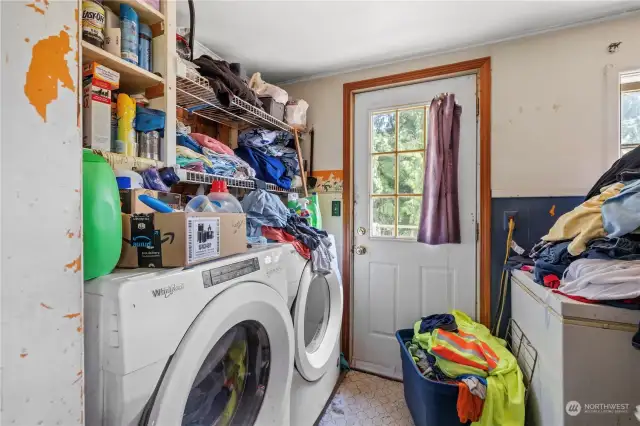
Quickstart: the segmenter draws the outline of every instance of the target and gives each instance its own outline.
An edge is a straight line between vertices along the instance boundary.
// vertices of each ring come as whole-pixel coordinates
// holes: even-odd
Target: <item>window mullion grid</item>
[[[398,231],[399,209],[399,199],[398,195],[399,189],[399,159],[398,155],[399,145],[399,113],[396,109],[395,114],[396,125],[395,128],[396,132],[395,137],[395,193],[395,207],[394,230],[394,238],[398,238]]]

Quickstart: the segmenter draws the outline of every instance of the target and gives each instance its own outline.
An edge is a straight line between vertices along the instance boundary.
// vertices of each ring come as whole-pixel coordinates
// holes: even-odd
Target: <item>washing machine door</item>
[[[236,285],[216,296],[203,310],[191,325],[172,358],[159,384],[146,424],[161,426],[189,426],[268,425],[281,424],[288,416],[288,401],[293,371],[293,334],[291,318],[285,302],[277,292],[266,285],[252,282]],[[162,330],[157,330],[158,338],[162,338]]]
[[[296,366],[300,374],[308,381],[315,381],[321,378],[336,361],[332,356],[332,352],[339,338],[343,309],[343,299],[342,286],[335,274],[331,273],[327,275],[313,273],[311,262],[308,262],[303,271],[298,292],[293,311],[293,320],[295,339],[295,356]]]

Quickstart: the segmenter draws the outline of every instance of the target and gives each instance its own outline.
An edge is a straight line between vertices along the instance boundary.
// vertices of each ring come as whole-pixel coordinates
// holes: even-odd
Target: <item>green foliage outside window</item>
[[[397,228],[398,237],[416,238],[421,208],[422,197],[416,194],[422,194],[424,170],[425,149],[425,107],[411,109],[379,113],[372,116],[372,176],[372,193],[376,195],[390,195],[390,198],[374,198],[371,203],[373,224],[372,236],[394,237]],[[402,196],[402,194],[414,194],[413,196]],[[397,136],[395,127],[398,122]],[[375,153],[390,153],[377,155]],[[398,181],[396,186],[396,175]]]

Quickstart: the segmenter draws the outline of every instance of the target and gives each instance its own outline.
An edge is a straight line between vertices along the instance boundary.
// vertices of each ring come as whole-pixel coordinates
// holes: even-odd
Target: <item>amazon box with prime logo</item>
[[[149,268],[190,266],[199,263],[245,252],[247,248],[246,233],[246,215],[242,213],[195,213],[176,212],[169,213],[122,214],[122,226],[123,236],[121,256],[117,267],[128,268],[149,267]]]

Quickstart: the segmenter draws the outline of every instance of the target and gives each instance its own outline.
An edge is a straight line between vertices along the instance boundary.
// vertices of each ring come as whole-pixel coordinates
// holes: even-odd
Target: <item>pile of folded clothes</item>
[[[256,174],[255,170],[243,160],[234,154],[233,150],[219,141],[206,135],[195,133],[188,134],[177,132],[176,137],[176,163],[182,168],[189,170],[209,173],[217,176],[232,177],[240,179],[247,179],[254,178]]]
[[[636,148],[621,158],[601,177],[582,204],[560,217],[547,234],[534,246],[529,255],[535,261],[534,278],[536,282],[551,288],[556,292],[580,301],[590,303],[601,303],[631,309],[640,309],[640,241],[640,148]]]
[[[326,232],[310,226],[305,218],[298,216],[293,210],[289,210],[282,202],[278,196],[261,189],[257,189],[245,196],[240,202],[247,217],[247,238],[250,243],[257,243],[264,239],[276,242],[291,243],[301,256],[312,261],[313,271],[324,274],[331,272],[331,262],[333,257],[330,251],[331,243]]]
[[[457,413],[461,423],[470,421],[479,426],[524,426],[525,408],[525,391],[522,373],[515,358],[506,347],[506,342],[499,338],[492,336],[486,327],[471,320],[471,318],[461,311],[453,310],[451,314],[438,314],[425,317],[415,323],[413,339],[404,343],[423,376],[430,380],[456,384],[458,388]]]
[[[294,141],[292,133],[284,131],[272,131],[264,129],[250,129],[242,132],[238,138],[239,148],[235,149],[235,154],[247,162],[256,172],[256,178],[277,185],[285,189],[290,189],[294,180],[301,174],[296,150],[291,147]]]

